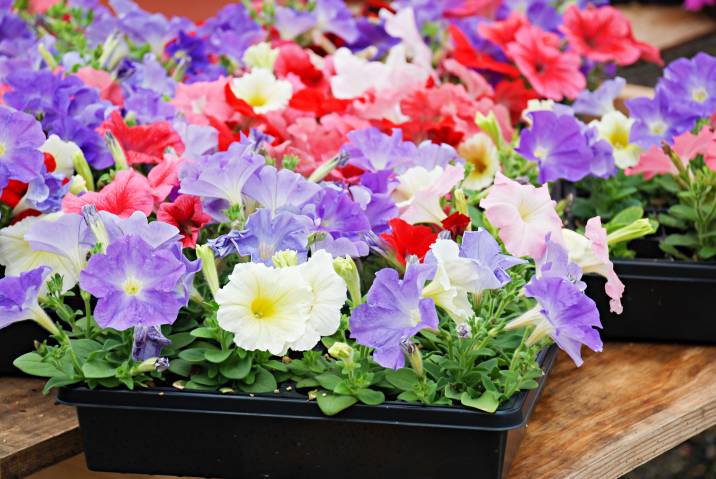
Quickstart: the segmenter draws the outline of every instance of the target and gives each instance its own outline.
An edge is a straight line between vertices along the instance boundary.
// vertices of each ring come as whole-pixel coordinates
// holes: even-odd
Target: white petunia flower
[[[467,294],[481,292],[479,271],[474,262],[468,258],[460,257],[459,246],[454,241],[440,239],[433,244],[425,259],[425,264],[434,264],[437,268],[434,278],[423,290],[422,297],[432,298],[436,304],[443,309],[458,323],[466,321],[473,313]]]
[[[458,153],[472,168],[470,172],[463,182],[463,188],[474,190],[481,190],[491,185],[500,166],[498,150],[491,138],[485,133],[480,132],[465,140],[458,148]]]
[[[333,267],[333,259],[331,254],[324,250],[317,250],[308,261],[298,266],[292,267],[298,270],[302,277],[308,284],[311,290],[311,303],[310,317],[304,335],[288,346],[293,350],[304,351],[313,348],[323,336],[329,336],[336,332],[340,326],[341,316],[341,310],[347,300],[346,285],[344,281],[335,271]]]
[[[76,155],[82,156],[82,151],[76,144],[70,141],[64,141],[56,135],[52,133],[43,145],[38,148],[42,152],[52,155],[56,163],[56,167],[55,172],[63,174],[66,178],[70,178],[75,172],[74,163]]]
[[[400,218],[411,224],[422,223],[433,223],[440,224],[447,216],[441,207],[440,200],[458,184],[463,179],[464,171],[462,166],[448,165],[444,168],[438,166],[429,171],[421,166],[411,168],[397,178],[399,183],[391,196],[401,211]]]
[[[303,278],[297,268],[270,268],[261,263],[242,263],[237,265],[229,277],[229,281],[216,295],[216,300],[219,306],[217,320],[222,328],[234,334],[234,341],[237,346],[250,351],[259,350],[267,351],[275,355],[285,354],[289,345],[303,337],[311,318],[312,296],[311,288]]]
[[[292,95],[292,88],[290,82],[283,80],[278,80],[271,71],[263,68],[258,68],[240,77],[232,79],[229,84],[234,95],[249,104],[257,114],[263,114],[268,112],[282,109],[286,107]]]
[[[274,64],[279,54],[279,50],[271,48],[270,44],[265,42],[261,42],[250,47],[246,50],[243,56],[243,63],[253,68],[263,68],[272,71],[274,67]]]
[[[595,126],[600,138],[607,141],[613,147],[613,153],[616,165],[620,168],[623,169],[635,166],[639,161],[641,150],[637,145],[629,142],[631,128],[635,120],[626,116],[622,113],[618,111],[613,111],[606,114],[598,121],[596,120],[590,123],[590,126]]]

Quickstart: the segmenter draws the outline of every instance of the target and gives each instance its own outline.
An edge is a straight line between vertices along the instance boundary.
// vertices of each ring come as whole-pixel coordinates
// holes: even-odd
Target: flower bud
[[[269,44],[265,42],[261,42],[250,47],[246,50],[243,56],[243,62],[248,66],[254,68],[262,68],[273,71],[274,64],[279,54],[279,50],[271,48]]]
[[[292,250],[285,250],[277,252],[273,255],[272,260],[275,267],[280,268],[285,268],[298,265],[298,256],[296,251]]]
[[[475,122],[482,131],[489,136],[489,137],[500,150],[503,146],[503,142],[501,130],[493,111],[490,111],[488,115],[486,116],[479,112],[476,115]]]
[[[354,307],[360,305],[362,302],[362,295],[360,278],[356,264],[350,256],[334,258],[333,265],[334,269],[339,276],[344,280],[348,289]]]
[[[458,212],[463,215],[469,217],[469,212],[467,200],[465,196],[464,192],[461,188],[457,188],[459,189],[454,190],[453,194],[455,199],[455,207]]]
[[[467,339],[471,337],[472,335],[472,331],[470,325],[467,323],[461,323],[457,325],[456,330],[457,336],[461,339]]]
[[[105,142],[114,160],[116,170],[125,170],[129,168],[128,162],[124,151],[122,147],[116,138],[111,131],[107,130],[105,133]]]
[[[308,180],[312,182],[318,183],[328,176],[335,168],[343,166],[347,163],[349,157],[345,152],[341,152],[334,158],[324,163],[314,170],[309,177]]]
[[[354,350],[351,346],[345,343],[341,342],[336,342],[328,349],[328,353],[332,358],[343,360],[347,360],[351,359],[353,354]]]
[[[109,236],[103,221],[97,210],[95,205],[90,204],[82,207],[81,212],[84,220],[94,235],[96,242],[100,248],[100,252],[104,253],[110,241]]]
[[[169,369],[170,363],[169,359],[165,357],[161,357],[156,359],[155,363],[155,367],[156,371],[161,372],[163,372]]]
[[[422,356],[420,351],[415,345],[410,338],[403,338],[400,343],[400,347],[407,356],[412,368],[420,378],[424,376],[424,370]]]
[[[53,70],[58,67],[58,62],[44,44],[40,43],[37,48],[40,55],[45,62],[51,70]]]
[[[215,297],[220,288],[214,253],[208,245],[197,245],[195,250],[198,258],[200,258],[202,262],[202,273],[213,296]]]
[[[641,218],[624,227],[618,229],[608,234],[607,239],[610,246],[623,242],[629,241],[654,233],[659,225],[656,222],[645,218]]]
[[[74,175],[70,181],[70,188],[69,190],[71,194],[78,195],[82,194],[88,191],[87,187],[87,183],[83,177],[79,175]]]
[[[90,167],[84,155],[80,150],[74,155],[73,160],[73,166],[75,170],[78,174],[85,181],[85,185],[86,189],[90,191],[94,191],[95,187],[93,175]]]
[[[37,306],[37,307],[32,308],[31,312],[33,317],[32,318],[35,322],[46,330],[51,334],[55,336],[59,335],[60,332],[58,327],[52,319],[41,307]]]

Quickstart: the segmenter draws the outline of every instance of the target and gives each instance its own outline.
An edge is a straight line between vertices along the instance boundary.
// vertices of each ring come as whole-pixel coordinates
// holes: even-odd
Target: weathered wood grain
[[[36,471],[80,452],[81,448],[78,426],[75,411],[71,408],[54,406],[54,395],[43,396],[41,392],[44,381],[39,379],[1,377],[0,382],[0,479],[17,479],[22,478]]]
[[[582,368],[578,371],[565,355],[561,354],[534,413],[526,435],[510,472],[510,479],[566,479],[617,478],[689,438],[716,424],[716,347],[609,343],[602,354],[589,354]]]
[[[662,50],[678,46],[705,35],[716,33],[716,19],[702,13],[690,12],[683,9],[681,5],[654,5],[632,4],[617,6],[631,21],[634,34],[637,39],[650,43]]]

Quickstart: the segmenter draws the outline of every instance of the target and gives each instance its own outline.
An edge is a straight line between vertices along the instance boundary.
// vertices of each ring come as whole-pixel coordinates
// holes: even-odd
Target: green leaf
[[[611,221],[606,224],[607,230],[613,229],[615,230],[625,226],[629,225],[635,221],[642,218],[644,213],[643,207],[635,206],[626,208],[613,217]]]
[[[461,404],[465,406],[485,411],[485,412],[494,413],[499,406],[499,393],[492,391],[487,391],[477,398],[472,398],[468,392],[463,393],[460,399]]]
[[[697,253],[700,258],[702,259],[707,260],[715,256],[716,256],[716,247],[714,246],[705,246],[701,248],[700,248]]]
[[[99,379],[113,377],[117,370],[110,364],[100,359],[95,359],[90,361],[89,361],[82,365],[82,371],[85,377],[91,379]]]
[[[189,362],[181,359],[175,359],[170,362],[169,370],[173,373],[185,377],[189,377],[191,369],[193,365]]]
[[[270,360],[263,363],[261,364],[265,367],[272,370],[282,372],[288,372],[288,366],[280,361],[274,360]]]
[[[412,391],[405,391],[398,395],[398,399],[404,401],[413,403],[418,402],[419,399],[417,395]]]
[[[297,389],[304,388],[313,388],[318,386],[321,384],[314,378],[306,378],[302,379],[296,383],[296,387]]]
[[[48,362],[43,361],[43,357],[39,354],[35,352],[30,352],[19,357],[14,360],[13,365],[21,371],[32,376],[47,377],[59,376],[62,372],[54,366]]]
[[[189,349],[179,352],[179,358],[192,363],[202,363],[205,359],[205,353],[206,349],[202,348],[198,348],[194,349]]]
[[[242,385],[241,388],[244,392],[253,393],[263,393],[272,392],[277,389],[277,384],[273,375],[265,369],[261,367],[256,367],[256,377],[252,385]]]
[[[202,327],[194,329],[190,333],[191,335],[197,338],[214,339],[216,335],[214,330],[211,328]]]
[[[691,221],[696,221],[698,218],[696,211],[694,208],[681,204],[676,204],[678,205],[671,206],[668,211],[670,215],[680,219],[683,219]]]
[[[444,389],[444,395],[448,398],[456,400],[460,400],[462,393],[456,390],[452,385],[448,384]]]
[[[695,235],[691,234],[673,234],[666,237],[663,242],[665,244],[671,246],[698,247],[698,240]]]
[[[80,382],[80,380],[64,376],[56,376],[58,377],[53,377],[48,380],[43,389],[43,394],[48,394],[51,389],[65,386],[73,384]]]
[[[314,377],[320,384],[324,388],[333,391],[338,384],[342,381],[341,377],[331,373],[323,373]]]
[[[354,391],[350,388],[347,380],[343,380],[337,384],[333,389],[332,391],[336,394],[343,395],[352,395]]]
[[[246,378],[251,370],[252,362],[252,356],[247,356],[242,358],[235,356],[228,361],[228,362],[221,364],[219,371],[225,377],[230,379],[239,380]]]
[[[355,396],[335,395],[326,392],[318,393],[317,400],[317,404],[323,413],[328,416],[333,416],[355,404],[358,400]]]
[[[411,389],[420,382],[418,377],[414,370],[407,368],[403,368],[396,371],[392,370],[386,371],[386,380],[398,389],[404,391],[412,390]]]
[[[186,332],[181,332],[183,333],[178,333],[168,336],[168,338],[171,342],[171,347],[177,349],[183,349],[194,341],[197,338],[190,333]]]
[[[76,339],[70,340],[71,345],[73,350],[81,362],[85,361],[90,354],[97,351],[104,350],[103,345],[96,341],[90,339],[86,339]]]
[[[205,350],[204,356],[208,362],[217,364],[222,363],[229,358],[234,350]]]
[[[385,401],[385,397],[382,392],[365,388],[367,389],[361,389],[357,392],[357,396],[360,401],[366,404],[371,405],[376,405],[381,404]]]

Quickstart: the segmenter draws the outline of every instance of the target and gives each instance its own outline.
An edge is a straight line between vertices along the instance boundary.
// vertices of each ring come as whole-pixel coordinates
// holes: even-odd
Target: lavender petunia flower
[[[48,173],[43,164],[43,170],[42,174],[29,182],[26,195],[24,199],[32,208],[43,213],[51,213],[61,210],[61,202],[70,189],[70,184],[64,176],[53,173]]]
[[[580,123],[574,117],[567,115],[558,115],[550,111],[535,111],[530,113],[532,120],[532,126],[521,134],[519,147],[515,150],[529,160],[537,162],[539,166],[539,182],[544,183],[562,178],[572,181],[580,180],[590,173],[590,164],[592,157],[592,152],[588,146]]]
[[[478,231],[466,231],[463,236],[460,248],[460,256],[466,258],[472,259],[480,268],[480,281],[483,289],[496,289],[500,288],[511,281],[510,274],[506,271],[519,264],[525,264],[527,261],[505,254],[503,254],[499,244],[489,232],[483,228],[478,228]]]
[[[244,186],[254,173],[266,164],[264,158],[255,152],[253,143],[247,141],[233,143],[226,152],[217,153],[202,157],[196,161],[189,161],[184,163],[180,171],[180,193],[198,196],[204,199],[211,199],[222,200],[225,204],[225,208],[234,205],[242,205]],[[216,219],[223,220],[223,215]]]
[[[359,34],[356,40],[346,45],[351,51],[356,52],[362,51],[370,47],[375,47],[375,55],[368,60],[381,58],[394,46],[400,43],[399,39],[391,36],[386,32],[383,25],[384,21],[376,23],[365,18],[357,18],[356,24]]]
[[[152,358],[159,357],[163,348],[171,344],[171,341],[163,335],[158,326],[151,326],[137,325],[134,329],[132,352],[132,360],[139,362]]]
[[[194,161],[199,159],[200,157],[216,153],[218,149],[218,131],[213,127],[206,125],[194,125],[178,118],[172,125],[174,129],[180,136],[186,147],[183,158]]]
[[[186,34],[184,31],[180,31],[177,39],[166,46],[166,51],[177,63],[187,62],[186,75],[190,81],[209,81],[214,80],[226,74],[225,70],[219,65],[211,63],[206,48],[206,42],[204,39]]]
[[[44,168],[43,155],[38,149],[46,140],[40,124],[31,115],[4,107],[0,107],[0,192],[4,189],[10,179],[13,179],[27,183],[41,176]]]
[[[307,181],[303,176],[287,169],[278,170],[274,167],[267,165],[256,172],[246,183],[244,189],[244,194],[262,207],[267,209],[273,214],[281,210],[297,212],[314,196],[322,189],[315,183]]]
[[[416,154],[416,146],[411,142],[404,142],[401,130],[395,129],[390,136],[384,134],[373,127],[347,133],[349,141],[342,150],[349,156],[349,163],[366,171],[374,171],[392,169],[399,173],[408,168]]]
[[[281,212],[273,216],[271,211],[267,209],[259,209],[249,217],[244,230],[240,231],[235,230],[214,240],[210,240],[209,244],[219,257],[223,257],[231,253],[238,253],[243,256],[250,256],[252,262],[261,262],[269,266],[272,266],[272,258],[277,252],[285,250],[295,250],[301,258],[305,260],[308,246],[308,235],[312,225],[310,219],[304,216],[285,212]]]
[[[408,340],[423,329],[436,329],[438,325],[438,317],[433,299],[421,297],[421,292],[426,281],[430,280],[435,273],[435,267],[431,265],[413,264],[408,267],[403,280],[400,280],[398,272],[390,268],[385,268],[377,272],[373,283],[368,293],[366,302],[353,310],[350,320],[351,337],[360,344],[374,348],[373,359],[384,368],[401,369],[405,364],[405,358],[401,346],[401,342]]]
[[[569,281],[561,278],[553,277],[538,278],[534,277],[525,288],[525,294],[538,300],[541,315],[546,319],[547,334],[570,356],[578,367],[583,363],[581,356],[581,344],[585,345],[594,351],[601,351],[603,346],[599,333],[594,327],[601,327],[598,311],[594,302]]]
[[[165,101],[161,95],[149,89],[138,88],[133,91],[129,92],[125,95],[124,108],[129,112],[133,112],[139,124],[144,124],[159,121],[164,121],[171,120],[175,117],[176,111],[175,107],[171,104]]]
[[[259,42],[264,38],[265,34],[259,25],[252,19],[244,5],[236,3],[225,6],[216,15],[205,22],[199,30],[199,35],[207,37],[208,41],[207,46],[211,52],[220,55],[226,55],[240,62],[246,50],[252,45]]]
[[[123,330],[136,326],[155,326],[174,323],[183,304],[177,293],[180,282],[186,270],[185,265],[169,250],[153,248],[139,236],[129,235],[110,244],[105,254],[96,254],[90,259],[86,268],[80,275],[80,286],[98,299],[94,312],[95,319],[101,327]]]
[[[133,89],[149,89],[161,95],[171,97],[174,95],[176,88],[176,81],[169,77],[166,70],[153,53],[148,53],[143,57],[142,62],[126,62],[122,65],[125,69],[124,74],[127,78],[122,84],[126,92]]]
[[[584,291],[587,284],[581,281],[582,275],[582,270],[580,266],[569,260],[568,251],[561,245],[551,240],[549,233],[545,241],[546,247],[544,255],[536,262],[539,273],[538,276],[543,277],[561,278],[566,280],[575,285],[579,291]]]
[[[397,183],[393,178],[393,173],[389,170],[382,170],[377,172],[366,172],[360,177],[361,184],[351,187],[350,190],[353,199],[361,205],[369,221],[371,230],[377,234],[387,231],[389,221],[398,215],[398,209],[396,204],[391,195]]]
[[[0,278],[0,329],[4,328],[16,322],[34,318],[40,308],[38,301],[38,294],[51,270],[49,267],[43,266],[28,272],[22,273],[18,276],[9,276]]]
[[[275,11],[274,26],[279,32],[282,38],[289,39],[293,39],[313,28],[317,21],[316,17],[312,12],[304,11],[299,11],[288,7],[276,6]]]
[[[624,78],[618,77],[613,79],[604,81],[595,91],[584,90],[578,95],[572,107],[575,113],[580,114],[600,117],[614,110],[614,102],[624,88],[626,81]]]
[[[461,164],[465,162],[458,154],[453,147],[447,144],[439,144],[432,143],[429,139],[420,144],[415,152],[415,156],[409,167],[422,166],[427,170],[431,170],[438,166],[444,168],[449,164]]]
[[[691,129],[695,124],[698,118],[695,114],[688,112],[679,112],[674,109],[674,101],[670,98],[665,90],[657,88],[654,98],[650,99],[645,97],[630,99],[625,102],[631,117],[635,120],[630,132],[629,141],[645,149],[651,146],[659,146],[662,140],[669,141],[673,138]]]
[[[607,178],[617,174],[617,168],[614,155],[614,150],[610,143],[600,138],[598,130],[593,126],[589,126],[583,125],[583,131],[587,144],[591,151],[590,168],[589,175],[600,178]]]
[[[674,109],[697,115],[702,118],[707,118],[711,116],[716,108],[716,58],[701,51],[691,59],[681,58],[671,63],[664,71],[663,78],[659,81],[659,86],[669,98]]]
[[[343,39],[348,43],[352,43],[358,39],[359,33],[355,19],[343,0],[316,0],[316,5],[314,10],[317,20],[317,27],[320,31],[331,33]]]

